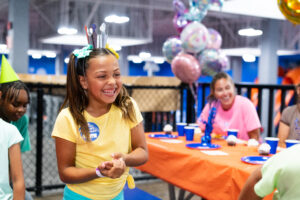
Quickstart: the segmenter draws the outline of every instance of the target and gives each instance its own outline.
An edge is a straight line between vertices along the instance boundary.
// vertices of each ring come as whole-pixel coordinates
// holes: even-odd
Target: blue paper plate
[[[174,139],[178,137],[179,136],[167,134],[151,134],[147,136],[151,138],[166,139]]]
[[[271,157],[265,156],[244,156],[246,157],[242,157],[241,160],[242,161],[249,164],[254,164],[258,165],[263,164]]]
[[[186,147],[195,149],[206,150],[212,150],[221,148],[221,146],[217,144],[211,144],[195,143],[188,143],[190,144],[186,144]]]

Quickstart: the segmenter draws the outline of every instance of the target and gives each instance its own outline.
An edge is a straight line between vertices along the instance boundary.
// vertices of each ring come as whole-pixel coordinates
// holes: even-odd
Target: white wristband
[[[99,169],[100,168],[96,168],[96,175],[100,178],[105,176],[103,175],[102,174]]]

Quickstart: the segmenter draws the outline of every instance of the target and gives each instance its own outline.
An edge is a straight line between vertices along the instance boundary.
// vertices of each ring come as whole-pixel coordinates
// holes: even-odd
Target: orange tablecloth
[[[224,140],[212,140],[212,144],[221,144],[222,148],[217,150],[227,153],[229,155],[207,155],[200,150],[188,148],[184,145],[191,142],[185,142],[185,137],[178,137],[177,140],[181,140],[183,143],[170,143],[157,139],[149,138],[147,133],[147,142],[149,150],[149,161],[145,164],[137,168],[161,179],[178,187],[193,193],[209,200],[236,200],[242,188],[248,177],[258,166],[244,163],[241,161],[241,157],[245,156],[258,155],[257,148],[248,147],[244,144],[238,144],[235,146],[227,146],[226,141]],[[200,136],[194,138],[194,142],[200,142]]]

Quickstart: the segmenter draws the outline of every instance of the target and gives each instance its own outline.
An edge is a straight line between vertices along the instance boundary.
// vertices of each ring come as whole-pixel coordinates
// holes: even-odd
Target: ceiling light
[[[55,58],[56,57],[56,53],[52,52],[48,52],[44,53],[45,56],[49,58]]]
[[[151,53],[147,52],[140,52],[139,55],[140,58],[144,60],[150,58],[151,57]]]
[[[165,61],[166,60],[162,57],[153,57],[154,62],[157,64],[163,64]]]
[[[258,57],[261,55],[261,50],[258,48],[233,48],[229,49],[222,49],[222,53],[223,53],[227,56],[238,56],[242,57],[245,54],[250,54],[255,56]],[[300,50],[291,50],[279,49],[281,50],[277,50],[277,52],[276,52],[278,56],[287,55],[298,55],[300,54]]]
[[[252,37],[253,36],[259,36],[263,34],[263,31],[258,29],[248,28],[244,29],[240,29],[238,32],[239,35],[244,36]]]
[[[105,17],[105,22],[110,23],[119,23],[117,24],[125,23],[129,22],[129,17],[125,16],[112,15],[108,15],[110,16]]]
[[[44,38],[40,41],[43,43],[53,44],[64,45],[70,45],[83,46],[87,45],[87,42],[86,35],[80,34],[82,35],[77,34],[75,35],[58,35],[46,38]],[[144,44],[151,43],[153,39],[149,38],[138,38],[122,37],[110,36],[107,41],[110,46],[115,45],[115,44],[123,47],[124,46],[131,46]]]
[[[132,62],[138,64],[143,62],[143,60],[141,58],[137,57],[133,59]]]
[[[0,49],[6,49],[7,47],[7,45],[5,44],[0,44]]]
[[[110,47],[116,51],[119,51],[123,48],[119,45],[113,44],[114,45],[109,45]]]
[[[59,28],[58,28],[57,32],[62,35],[73,35],[77,33],[79,31],[77,29],[68,27],[61,27]]]
[[[56,55],[56,51],[52,50],[45,50],[33,49],[29,49],[27,52],[28,55],[32,56],[32,58],[36,59],[40,59],[43,55],[49,58],[55,58],[57,54]]]
[[[35,53],[31,55],[33,59],[41,59],[42,55],[37,53]]]
[[[221,11],[223,13],[227,13],[245,15],[253,16],[263,18],[267,18],[285,20],[284,16],[280,11],[277,4],[274,0],[251,0],[247,1],[233,0],[225,0],[223,4]],[[217,6],[212,6],[211,5],[210,10],[220,12],[220,8]]]
[[[0,44],[0,54],[8,54],[9,52],[9,51],[6,44]]]
[[[245,62],[255,62],[256,58],[254,55],[250,54],[244,54],[242,57]]]
[[[132,61],[133,63],[137,63],[138,64],[143,62],[143,61],[139,56],[135,55],[129,55],[127,58],[128,61]]]
[[[36,59],[40,59],[43,55],[49,58],[55,58],[57,54],[58,53],[54,50],[47,50],[33,49],[29,49],[27,52],[27,54],[31,56]],[[6,44],[0,44],[0,53],[3,54],[8,54],[9,52],[9,51]]]
[[[158,56],[151,56],[151,54],[149,53],[143,52],[141,52],[140,54],[142,53],[142,55],[145,53],[147,53],[144,55],[150,54],[150,57],[146,56],[146,58],[141,58],[144,56],[140,57],[142,56],[134,55],[131,55],[127,56],[127,60],[130,61],[134,62],[135,63],[142,63],[143,61],[148,62],[153,62],[157,64],[161,64],[165,62],[165,61],[164,57]]]
[[[64,61],[67,65],[69,62],[69,57],[66,57],[64,60]]]

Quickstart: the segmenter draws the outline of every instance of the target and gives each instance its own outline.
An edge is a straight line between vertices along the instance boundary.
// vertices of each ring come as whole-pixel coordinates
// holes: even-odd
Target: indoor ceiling
[[[78,29],[80,35],[84,35],[84,25],[89,25],[93,23],[99,25],[104,21],[104,17],[113,13],[129,16],[130,22],[123,24],[109,24],[108,27],[109,38],[134,39],[137,45],[131,46],[126,46],[129,44],[123,44],[123,50],[128,55],[133,54],[137,54],[141,51],[146,51],[150,52],[154,55],[161,56],[161,48],[164,41],[170,36],[179,36],[172,24],[172,20],[175,14],[172,4],[172,0],[30,0],[30,49],[49,49],[58,51],[72,49],[83,41],[80,37],[71,39],[72,44],[64,45],[58,41],[67,42],[66,37],[62,40],[55,38],[56,44],[45,43],[46,39],[50,39],[58,36],[57,31],[58,27],[64,25],[70,25]],[[263,22],[272,18],[280,21],[280,49],[299,50],[300,40],[300,27],[292,25],[290,22],[285,20],[277,7],[277,0],[225,0],[222,10],[212,7],[202,22],[206,27],[215,29],[221,33],[223,41],[222,49],[251,47],[255,48],[259,46],[261,37],[243,37],[238,35],[237,32],[240,28],[245,28],[250,26],[256,28],[263,28]],[[5,43],[6,34],[7,34],[6,26],[8,19],[8,0],[0,0],[0,21],[1,43]],[[189,0],[182,0],[188,9]]]

